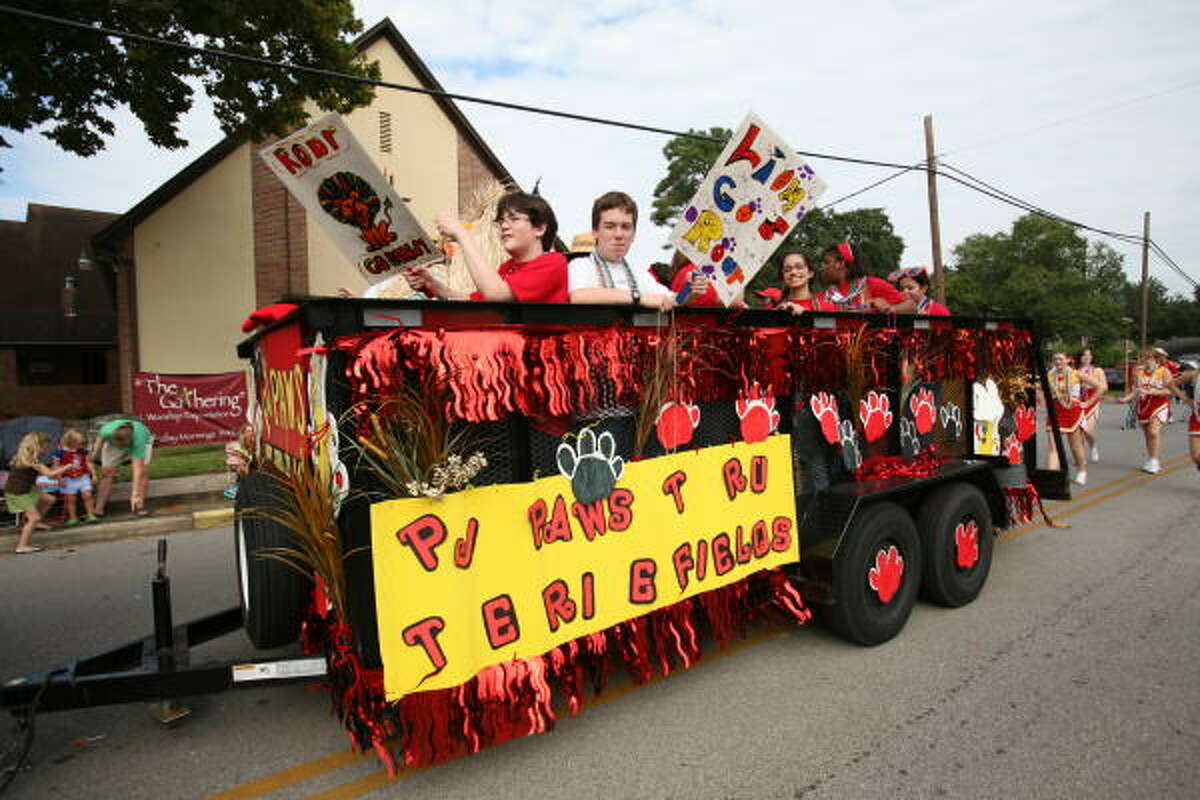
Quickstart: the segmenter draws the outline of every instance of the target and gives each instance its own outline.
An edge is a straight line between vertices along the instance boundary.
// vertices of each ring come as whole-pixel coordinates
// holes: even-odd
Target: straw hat
[[[589,232],[577,233],[573,238],[569,249],[571,253],[590,253],[594,251],[596,246],[595,237]]]

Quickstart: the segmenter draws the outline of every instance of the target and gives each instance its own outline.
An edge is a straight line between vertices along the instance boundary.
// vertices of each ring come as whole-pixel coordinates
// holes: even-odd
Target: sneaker
[[[1081,486],[1086,485],[1087,479],[1087,474],[1086,470],[1078,470],[1073,480],[1077,484]]]
[[[1092,446],[1090,453],[1090,458],[1091,462],[1096,463],[1100,461],[1099,451],[1097,446]]]
[[[1143,466],[1142,470],[1150,474],[1158,474],[1161,470],[1160,462],[1156,459],[1148,459]]]
[[[94,514],[90,514],[85,518],[85,522],[89,524],[100,523],[100,518]]]
[[[71,518],[64,523],[65,527],[72,527],[77,526],[81,524],[81,520],[77,518]]]

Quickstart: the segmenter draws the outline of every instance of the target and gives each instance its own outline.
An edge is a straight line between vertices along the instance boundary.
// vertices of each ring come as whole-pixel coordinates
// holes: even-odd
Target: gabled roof
[[[215,145],[186,167],[156,189],[131,209],[93,237],[96,247],[114,251],[120,242],[131,234],[133,229],[237,148],[245,140],[239,136],[228,136]],[[381,38],[386,38],[424,88],[442,92],[444,88],[390,20],[386,18],[360,35],[354,43],[359,52],[364,51]],[[460,135],[472,146],[486,166],[496,174],[504,184],[517,184],[500,160],[474,128],[452,99],[439,95],[429,95],[455,126]]]

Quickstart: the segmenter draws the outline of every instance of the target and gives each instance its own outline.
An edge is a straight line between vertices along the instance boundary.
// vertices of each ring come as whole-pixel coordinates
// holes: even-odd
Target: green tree
[[[151,44],[113,38],[6,13],[0,30],[0,127],[20,132],[49,123],[43,134],[67,151],[88,157],[103,149],[115,130],[110,111],[124,104],[142,121],[150,141],[163,148],[179,148],[188,144],[179,134],[179,118],[192,107],[195,81],[204,87],[224,132],[258,139],[292,130],[305,121],[304,102],[311,99],[322,109],[345,112],[370,102],[374,94],[371,86],[237,62]],[[52,5],[55,15],[90,24],[268,59],[378,79],[379,65],[362,61],[354,45],[343,37],[362,30],[349,0],[293,0],[287,4],[265,0],[193,2],[186,0],[63,0]],[[13,0],[11,5],[44,12],[47,4],[34,0]],[[10,146],[1,135],[0,146]]]
[[[974,234],[954,248],[954,264],[947,269],[947,298],[956,313],[1030,317],[1042,335],[1075,346],[1084,338],[1096,345],[1116,341],[1121,335],[1126,280],[1121,255],[1103,243],[1089,243],[1070,225],[1035,215],[1025,215],[1014,222],[1010,233]]]
[[[1179,294],[1171,294],[1158,278],[1149,276],[1149,310],[1147,332],[1148,341],[1165,340],[1181,336],[1192,336],[1200,332],[1200,303]],[[1127,282],[1124,288],[1124,314],[1134,320],[1134,340],[1140,330],[1142,285],[1138,282]]]
[[[732,135],[732,130],[714,126],[707,131],[689,129],[688,136],[676,136],[669,140],[662,150],[667,162],[667,175],[655,186],[651,220],[654,224],[673,227],[685,205],[691,201],[704,178]]]

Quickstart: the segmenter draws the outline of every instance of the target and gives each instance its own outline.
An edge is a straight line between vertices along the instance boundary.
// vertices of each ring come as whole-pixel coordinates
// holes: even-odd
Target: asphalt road
[[[561,719],[555,732],[505,744],[456,763],[409,774],[390,784],[376,759],[351,754],[324,692],[301,687],[248,690],[192,699],[193,714],[175,727],[163,728],[139,705],[40,715],[31,766],[6,793],[12,798],[266,797],[608,798],[1080,797],[1192,798],[1200,784],[1200,476],[1186,460],[1183,425],[1170,426],[1161,477],[1136,472],[1143,459],[1138,433],[1116,431],[1117,412],[1104,419],[1103,462],[1092,467],[1087,491],[1050,511],[1070,529],[1031,526],[1006,533],[999,544],[988,585],[975,604],[953,611],[920,604],[900,638],[870,650],[841,643],[817,626],[796,630],[766,626],[724,652],[710,652],[693,670],[639,688],[619,683],[578,717]],[[132,540],[0,560],[0,680],[108,647],[150,632],[149,582],[154,566],[154,540]],[[215,529],[170,536],[170,571],[179,621],[236,603],[230,531]],[[200,648],[193,659],[261,659],[239,633]]]

